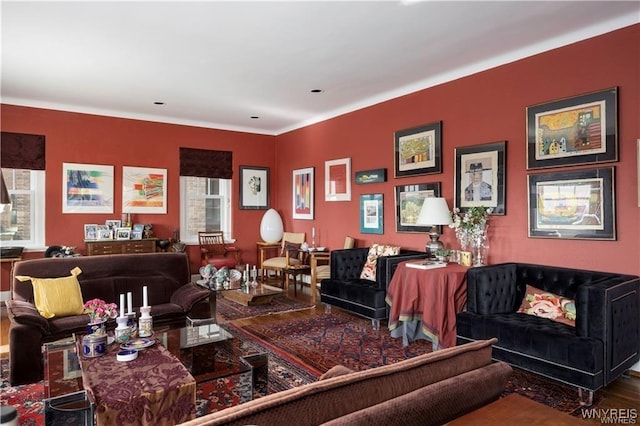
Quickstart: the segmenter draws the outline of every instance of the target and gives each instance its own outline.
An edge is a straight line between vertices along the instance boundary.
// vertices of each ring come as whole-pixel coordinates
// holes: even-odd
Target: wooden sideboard
[[[119,254],[148,253],[156,252],[156,246],[157,238],[148,238],[150,239],[134,240],[105,240],[85,241],[86,253],[87,256],[98,255]]]

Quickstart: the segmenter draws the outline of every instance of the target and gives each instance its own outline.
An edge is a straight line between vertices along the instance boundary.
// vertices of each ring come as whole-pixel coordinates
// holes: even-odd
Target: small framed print
[[[97,239],[100,240],[109,240],[113,239],[113,230],[105,226],[100,228],[99,228],[97,232]]]
[[[122,223],[121,220],[106,220],[105,223],[106,226],[110,229],[114,230],[121,227]]]
[[[129,240],[131,237],[131,228],[127,227],[122,227],[120,228],[116,228],[115,234],[116,236],[115,240]]]
[[[293,192],[292,190],[293,196],[293,219],[301,219],[314,220],[314,167],[293,170]]]
[[[351,161],[349,157],[340,159],[325,161],[325,201],[351,201]]]
[[[428,233],[431,231],[432,226],[417,225],[416,223],[422,207],[425,198],[430,197],[440,197],[440,182],[435,183],[429,183],[405,185],[399,185],[395,187],[396,221],[396,232]],[[441,226],[438,225],[439,233],[442,233]]]
[[[615,192],[614,175],[615,167],[586,169],[555,173],[528,175],[529,204],[529,237],[535,237],[561,239],[579,239],[616,240],[615,215],[616,215],[614,197]]]
[[[434,123],[395,132],[394,141],[395,176],[396,178],[427,174],[442,173],[442,156],[441,152],[442,140],[442,122],[439,121]]]
[[[492,208],[492,215],[506,215],[506,179],[505,175],[506,165],[506,141],[492,143],[459,148],[455,148],[455,207],[463,211],[471,207],[479,207]]]
[[[617,114],[617,86],[605,90],[527,107],[527,169],[536,169],[563,166],[618,161]]]
[[[269,167],[240,166],[240,209],[244,209],[265,210],[269,208]]]
[[[377,234],[384,234],[383,202],[383,194],[365,194],[360,196],[360,233]]]
[[[131,239],[136,240],[141,240],[143,237],[143,231],[141,230],[132,230],[131,233]]]
[[[134,224],[132,230],[133,231],[138,231],[143,232],[144,230],[144,224]]]
[[[97,233],[97,229],[98,225],[96,224],[85,224],[84,227],[84,239],[87,240],[96,240],[98,236]]]
[[[387,181],[387,169],[385,168],[371,170],[361,171],[355,172],[355,184],[365,184],[385,182]]]

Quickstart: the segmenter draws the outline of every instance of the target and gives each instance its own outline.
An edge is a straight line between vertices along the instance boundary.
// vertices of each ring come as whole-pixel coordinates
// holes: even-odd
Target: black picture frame
[[[385,182],[387,181],[387,168],[381,168],[379,169],[375,169],[355,172],[355,184],[365,184]]]
[[[441,173],[442,171],[442,121],[437,122],[395,132],[394,137],[394,177],[399,178],[419,175]]]
[[[526,108],[527,124],[527,170],[573,165],[618,161],[617,112],[617,86],[604,90],[531,106]]]
[[[529,231],[529,237],[566,239],[616,240],[615,177],[615,167],[604,168],[584,169],[562,172],[528,175]]]
[[[269,179],[270,170],[268,167],[252,166],[239,166],[240,179],[239,190],[239,209],[244,210],[267,210],[270,204],[269,189],[270,184]]]
[[[455,153],[455,189],[454,206],[465,212],[469,207],[479,207],[492,208],[492,215],[506,215],[506,140],[492,143],[456,148]],[[474,186],[473,176],[477,177],[480,172],[483,181]]]
[[[427,233],[431,231],[432,226],[415,225],[417,219],[424,200],[427,196],[439,197],[441,193],[441,182],[433,182],[431,183],[426,183],[395,186],[395,205],[396,227],[396,232],[417,233]],[[443,233],[440,225],[439,227],[439,233]]]

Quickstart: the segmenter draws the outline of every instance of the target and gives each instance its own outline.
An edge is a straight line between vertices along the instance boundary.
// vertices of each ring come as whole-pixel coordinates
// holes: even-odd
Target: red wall
[[[309,238],[312,226],[316,228],[317,244],[335,248],[342,246],[346,234],[355,237],[360,247],[376,242],[395,243],[407,248],[422,249],[427,238],[425,234],[397,233],[395,229],[394,186],[415,183],[441,182],[443,196],[453,205],[454,148],[507,140],[507,215],[492,216],[490,232],[490,262],[517,261],[640,274],[640,210],[638,206],[636,141],[640,136],[640,62],[637,57],[640,44],[640,24],[627,28],[418,92],[275,137],[184,126],[2,105],[1,127],[3,131],[45,134],[47,146],[47,179],[46,244],[76,245],[83,251],[83,223],[100,223],[109,218],[118,218],[121,210],[121,166],[168,168],[168,213],[164,215],[135,215],[135,221],[153,223],[157,235],[166,239],[179,224],[179,147],[233,150],[234,174],[242,164],[271,167],[271,203],[283,217],[286,230],[307,232]],[[617,241],[604,241],[532,239],[527,237],[526,106],[600,90],[614,86],[619,88],[619,162],[601,164],[616,167]],[[115,165],[115,209],[113,215],[61,214],[62,162]],[[443,173],[398,179],[393,178],[393,136],[395,131],[441,120],[443,123]],[[324,202],[324,160],[351,157],[352,172],[387,167],[389,178],[384,184],[352,185],[352,202]],[[315,220],[292,220],[292,169],[315,167]],[[255,241],[259,239],[259,224],[264,211],[238,210],[238,199],[233,199],[234,233],[246,262],[255,263]],[[359,194],[384,193],[384,235],[360,234],[359,229]],[[445,228],[442,240],[448,245],[457,246],[452,230]],[[2,265],[2,291],[8,290],[8,266]],[[197,247],[190,247],[192,266],[197,266]],[[234,194],[238,193],[237,179],[234,183]]]
[[[507,215],[492,216],[490,228],[490,262],[517,261],[640,274],[640,210],[638,206],[636,141],[640,136],[640,63],[638,54],[640,47],[640,24],[624,29],[408,95],[279,136],[276,151],[279,187],[276,202],[285,218],[286,228],[309,233],[312,225],[320,235],[320,245],[340,247],[346,234],[356,237],[360,247],[375,242],[392,243],[420,250],[428,238],[425,234],[399,233],[395,232],[394,186],[415,183],[441,182],[442,193],[452,208],[454,189],[454,148],[507,140]],[[526,163],[526,106],[613,87],[619,87],[619,162],[599,165],[616,167],[617,241],[555,240],[528,237],[527,178]],[[394,131],[439,121],[443,121],[443,173],[394,179]],[[324,202],[324,160],[351,157],[352,172],[387,167],[389,177],[386,183],[352,185],[352,202]],[[315,166],[316,192],[316,220],[291,220],[291,170]],[[359,195],[382,192],[384,199],[384,235],[359,234]],[[442,239],[447,245],[457,247],[453,230],[445,228]]]
[[[180,227],[179,209],[179,147],[185,147],[233,151],[233,165],[234,177],[238,176],[240,165],[258,165],[273,168],[275,163],[275,137],[269,136],[99,116],[2,105],[1,110],[2,131],[39,134],[46,135],[46,244],[76,246],[79,252],[84,253],[83,225],[87,223],[103,223],[107,219],[119,219],[122,209],[122,166],[166,168],[168,181],[167,196],[167,214],[133,214],[133,221],[137,223],[153,223],[155,236],[162,238],[171,238],[174,229]],[[114,214],[62,214],[62,162],[114,165],[115,178],[114,187]],[[243,260],[255,262],[255,241],[263,211],[238,210],[238,197],[232,199],[233,211],[233,234],[243,252]],[[2,263],[2,291],[8,291],[10,264]],[[189,248],[193,268],[198,267],[199,249],[193,246]],[[238,179],[233,180],[233,194],[239,194]],[[25,257],[42,257],[42,253],[27,253]]]

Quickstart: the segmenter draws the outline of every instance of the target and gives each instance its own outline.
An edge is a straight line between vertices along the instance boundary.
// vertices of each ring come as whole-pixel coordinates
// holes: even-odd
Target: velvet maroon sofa
[[[492,362],[491,357],[494,340],[481,341],[429,353],[381,367],[354,372],[337,365],[315,382],[272,394],[186,422],[184,426],[209,425],[276,425],[288,422],[298,425],[343,425],[354,426],[387,425],[420,426],[441,425],[496,400],[502,393],[512,370],[505,362]]]
[[[520,263],[506,263],[468,269],[467,274],[467,310],[457,315],[457,344],[492,338],[499,339],[494,345],[494,358],[577,387],[581,394],[586,390],[585,403],[589,404],[594,391],[610,383],[621,375],[640,359],[640,281],[637,276],[614,273]],[[526,292],[527,285],[574,300],[576,316],[574,326],[543,317],[518,312]]]
[[[89,319],[88,315],[76,315],[46,319],[39,313],[34,304],[34,295],[31,280],[19,281],[15,276],[28,276],[36,278],[49,278],[68,277],[72,268],[79,267],[83,272],[77,276],[84,301],[99,297],[108,302],[119,303],[119,295],[132,292],[133,304],[139,314],[138,306],[142,304],[142,287],[147,285],[148,297],[154,325],[185,324],[187,316],[201,318],[209,316],[208,291],[196,287],[190,280],[190,268],[187,255],[183,253],[149,253],[37,259],[17,262],[12,270],[11,299],[6,302],[9,317],[11,322],[9,333],[10,357],[10,384],[15,385],[37,382],[43,378],[42,344],[70,336],[74,333],[84,333]]]

